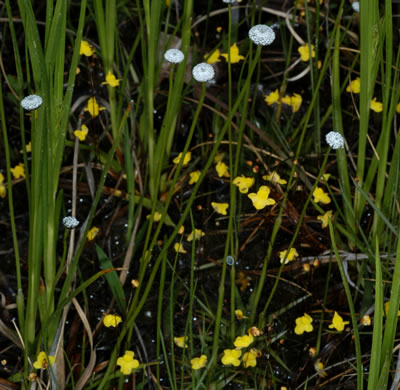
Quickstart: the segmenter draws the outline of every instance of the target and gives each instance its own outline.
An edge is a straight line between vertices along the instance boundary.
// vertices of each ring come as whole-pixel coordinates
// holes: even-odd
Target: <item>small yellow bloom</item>
[[[188,338],[187,336],[184,336],[180,337],[174,337],[174,342],[178,347],[183,348],[187,348],[188,346],[186,342]]]
[[[320,377],[326,377],[328,375],[324,370],[324,365],[321,361],[320,359],[317,359],[315,363],[314,362],[314,367],[316,371]]]
[[[139,287],[139,281],[135,279],[132,279],[131,282],[132,287],[137,288]]]
[[[235,314],[237,319],[240,320],[244,319],[245,318],[249,318],[246,316],[244,316],[242,311],[238,309],[236,311],[235,309]]]
[[[195,230],[191,232],[187,238],[187,241],[190,242],[194,239],[197,240],[198,240],[202,237],[206,235],[205,234],[201,229],[193,229]]]
[[[330,210],[325,213],[326,214],[320,215],[316,218],[322,222],[322,227],[323,229],[328,227],[328,221],[330,217],[332,219],[333,212],[334,211]]]
[[[386,301],[388,302],[385,302],[384,307],[384,313],[386,316],[387,318],[389,311],[389,309],[390,301]],[[400,317],[400,309],[398,312],[398,317]]]
[[[237,337],[234,342],[234,346],[239,349],[248,347],[249,345],[253,343],[254,339],[253,335],[251,334],[247,335],[245,335]]]
[[[235,63],[240,62],[240,61],[245,59],[245,57],[241,55],[239,55],[239,49],[236,44],[235,42],[231,47],[230,50],[230,60],[232,64]],[[226,60],[227,61],[229,60],[228,53],[222,53],[221,56],[223,56]]]
[[[216,30],[219,34],[222,30],[222,27],[220,26],[219,25],[216,29]]]
[[[183,160],[183,166],[187,165],[190,162],[191,158],[191,152],[187,152],[184,157]],[[173,163],[176,165],[178,165],[180,162],[182,157],[182,153],[179,153],[179,155],[173,159]]]
[[[111,314],[109,314],[104,317],[103,322],[106,327],[117,327],[119,323],[123,322],[122,321],[121,317],[117,315]]]
[[[217,49],[210,55],[209,53],[204,56],[204,60],[205,59],[207,58],[206,62],[209,64],[213,64],[221,61],[219,58],[221,55],[219,49]]]
[[[382,112],[383,108],[383,104],[381,102],[377,102],[376,99],[376,97],[375,97],[371,100],[370,104],[370,108],[377,113]]]
[[[370,326],[371,324],[371,319],[369,315],[365,315],[361,318],[360,323],[364,326]]]
[[[201,171],[199,170],[194,171],[189,173],[190,178],[189,183],[190,185],[193,184],[197,183],[198,180],[201,175]]]
[[[354,94],[359,94],[360,92],[360,79],[358,76],[355,80],[351,81],[351,82],[347,88],[346,87],[346,92],[351,92]]]
[[[25,178],[24,164],[23,163],[19,163],[18,165],[13,168],[10,168],[10,170],[15,179],[17,179],[21,177]]]
[[[109,70],[106,76],[106,80],[107,81],[100,83],[104,85],[108,84],[109,86],[114,88],[115,87],[119,86],[120,80],[122,79],[116,79],[115,75],[110,71]]]
[[[81,41],[80,50],[80,55],[82,55],[82,54],[88,57],[93,55],[95,51],[94,50],[91,45],[87,41],[83,40]]]
[[[0,184],[0,197],[4,199],[6,196],[6,187],[2,181]]]
[[[274,184],[287,184],[287,181],[281,178],[277,172],[275,171],[272,172],[272,173],[268,175],[264,175],[263,178],[265,180],[270,181]]]
[[[334,315],[334,316],[332,320],[332,324],[329,325],[330,330],[331,329],[335,328],[337,331],[341,332],[343,331],[346,324],[349,324],[349,321],[343,321],[343,319],[335,310]]]
[[[312,332],[313,328],[312,324],[313,320],[312,317],[305,313],[304,312],[304,316],[296,318],[296,322],[295,333],[298,335],[304,334],[302,333],[306,332]]]
[[[281,103],[280,102],[279,100],[280,96],[278,89],[276,89],[276,90],[272,92],[268,95],[265,95],[264,99],[267,105],[270,106],[276,103],[277,104]]]
[[[243,292],[246,290],[250,283],[250,279],[251,280],[249,276],[246,277],[245,274],[241,271],[237,273],[237,278],[235,281],[236,284],[240,285],[240,291]]]
[[[174,250],[178,253],[186,254],[187,252],[184,248],[182,244],[179,243],[175,243],[174,246]]]
[[[224,157],[224,153],[217,153],[214,158],[214,160],[213,160],[215,164],[216,164],[221,161],[222,161]]]
[[[256,349],[252,349],[248,352],[244,353],[244,354],[242,358],[243,366],[246,368],[251,367],[255,367],[257,363],[256,359],[258,355],[258,351]]]
[[[156,222],[160,221],[162,216],[162,214],[157,211],[155,211],[153,217],[153,221]],[[146,216],[146,219],[150,219],[151,215],[152,214],[150,214]]]
[[[286,264],[291,261],[292,261],[299,256],[299,255],[296,249],[295,248],[291,248],[289,252],[289,254],[287,254],[287,250],[281,251],[280,254],[280,262],[283,263],[283,262]]]
[[[329,204],[331,201],[328,194],[324,192],[322,188],[318,187],[314,190],[313,195],[315,204],[316,203],[320,202],[323,204]]]
[[[184,233],[185,229],[184,225],[181,225],[181,226],[178,231],[178,234],[182,235]]]
[[[87,126],[83,124],[80,130],[76,130],[74,131],[74,135],[78,138],[79,138],[80,141],[84,141],[88,133],[88,128]]]
[[[400,113],[400,104],[399,102],[396,106],[396,112],[399,113]]]
[[[27,153],[31,152],[32,147],[31,145],[31,141],[27,144],[26,145],[26,149],[25,149]],[[23,154],[23,150],[20,150],[20,153]]]
[[[252,200],[253,204],[254,207],[258,210],[260,210],[264,208],[269,205],[272,205],[276,203],[274,199],[270,198],[269,197],[270,192],[270,188],[266,186],[261,186],[258,191],[257,193],[252,193],[248,194],[248,197]]]
[[[221,162],[218,162],[216,166],[216,170],[218,175],[218,177],[229,177],[228,167],[224,162],[220,161]]]
[[[330,178],[331,174],[325,173],[327,174],[323,174],[322,177],[323,181],[328,182],[329,178]]]
[[[191,363],[193,371],[194,370],[198,370],[202,368],[206,367],[208,361],[206,355],[200,355],[202,356],[191,359]]]
[[[132,351],[125,351],[125,352],[124,356],[118,358],[116,364],[121,367],[120,370],[124,375],[130,375],[134,369],[138,368],[139,366],[139,361],[135,359],[134,358],[134,352]]]
[[[211,205],[215,211],[219,214],[223,215],[227,215],[227,209],[229,206],[229,204],[227,203],[223,203],[211,202]]]
[[[99,106],[97,102],[95,97],[91,97],[88,101],[88,105],[84,108],[84,111],[88,111],[92,117],[94,117],[98,116],[100,111],[105,110],[105,107],[101,106]]]
[[[302,98],[300,94],[294,93],[291,99],[291,105],[293,112],[295,112],[299,111],[300,107],[302,103]]]
[[[300,46],[298,49],[299,54],[300,52],[301,60],[305,62],[309,61],[310,57],[310,50],[312,58],[315,58],[315,49],[314,45],[311,45],[307,44],[303,46]],[[311,46],[311,51],[310,49]]]
[[[241,193],[248,193],[249,189],[249,188],[253,186],[255,182],[255,179],[251,177],[246,177],[242,175],[237,177],[233,180],[233,184],[236,185]]]
[[[99,228],[94,226],[94,227],[91,228],[87,234],[87,237],[89,241],[93,240],[96,237],[100,230]]]
[[[250,334],[256,337],[260,336],[263,332],[255,326],[252,327],[248,330],[249,334]]]
[[[223,357],[221,359],[222,364],[227,365],[233,365],[236,367],[240,365],[240,361],[239,359],[241,355],[241,350],[239,349],[226,349],[225,348]]]
[[[38,355],[36,360],[33,364],[33,367],[36,369],[47,369],[50,363],[51,366],[54,362],[56,357],[52,356],[48,356],[48,358],[46,354],[44,351],[40,351]]]

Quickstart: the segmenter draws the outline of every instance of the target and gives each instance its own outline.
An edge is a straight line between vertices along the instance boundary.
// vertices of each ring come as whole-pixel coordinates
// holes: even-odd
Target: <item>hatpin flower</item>
[[[166,61],[171,62],[169,63],[177,64],[181,63],[184,59],[184,55],[183,52],[177,49],[169,49],[164,53],[164,57]]]
[[[357,1],[356,1],[352,3],[352,7],[355,12],[359,13],[360,11],[360,3]]]
[[[28,111],[36,110],[38,108],[42,105],[43,101],[43,99],[39,96],[34,94],[23,98],[20,103],[23,108]]]
[[[344,138],[339,132],[331,131],[330,132],[326,134],[326,141],[331,148],[336,150],[337,149],[344,148]]]
[[[75,217],[69,216],[65,217],[64,217],[62,221],[64,226],[69,229],[73,229],[77,227],[79,224],[79,222]]]
[[[248,34],[250,39],[257,45],[266,46],[266,45],[270,45],[275,39],[275,33],[272,28],[266,25],[261,24],[253,26],[249,31]]]
[[[199,82],[206,82],[211,80],[214,78],[215,72],[212,66],[211,65],[204,62],[204,63],[197,64],[192,70],[192,74],[195,80]]]

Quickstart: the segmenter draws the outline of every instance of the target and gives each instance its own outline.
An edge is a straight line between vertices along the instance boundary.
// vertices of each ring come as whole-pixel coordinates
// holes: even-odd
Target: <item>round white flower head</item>
[[[69,216],[63,218],[63,224],[66,228],[70,229],[74,229],[75,228],[79,225],[79,222],[75,217]]]
[[[197,64],[193,69],[192,72],[193,76],[197,82],[206,82],[212,80],[215,74],[215,72],[212,66],[211,65],[204,62],[204,63]]]
[[[275,33],[272,28],[266,25],[259,24],[254,26],[250,29],[248,34],[250,39],[257,45],[263,45],[261,46],[270,45],[275,39]]]
[[[359,13],[360,11],[360,3],[357,1],[352,3],[352,7],[354,11]]]
[[[164,55],[165,60],[166,60],[171,63],[176,64],[180,63],[184,60],[184,56],[183,52],[177,49],[170,49],[166,51]]]
[[[334,149],[344,148],[344,139],[342,135],[338,132],[332,131],[326,134],[326,141],[331,148]]]
[[[30,95],[26,97],[20,102],[20,103],[22,107],[26,110],[30,111],[34,110],[38,108],[42,105],[43,101],[41,97],[37,95]]]

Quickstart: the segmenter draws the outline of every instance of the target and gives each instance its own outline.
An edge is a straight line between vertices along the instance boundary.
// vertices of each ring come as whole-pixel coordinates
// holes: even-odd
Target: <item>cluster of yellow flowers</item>
[[[304,316],[298,317],[296,320],[296,326],[294,330],[297,335],[301,335],[305,332],[313,332],[313,324],[312,326],[313,318],[305,312]],[[343,321],[343,319],[335,310],[332,320],[331,324],[329,326],[330,329],[335,329],[339,332],[342,332],[347,324],[349,324],[349,321]]]

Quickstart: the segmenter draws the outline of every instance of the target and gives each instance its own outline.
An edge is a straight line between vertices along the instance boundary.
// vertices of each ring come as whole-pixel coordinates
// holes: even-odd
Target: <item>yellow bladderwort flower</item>
[[[289,254],[287,254],[287,250],[281,251],[280,254],[280,261],[281,263],[285,262],[285,264],[286,264],[298,257],[299,255],[296,249],[295,248],[291,248],[289,252]]]
[[[299,109],[302,103],[302,98],[300,94],[294,93],[293,96],[291,96],[287,95],[281,98],[281,102],[288,105],[292,107],[292,111],[296,113]]]
[[[211,205],[215,211],[219,214],[223,215],[227,215],[227,209],[229,206],[229,204],[227,203],[223,203],[211,202]]]
[[[101,106],[99,106],[97,102],[95,97],[91,97],[88,101],[88,105],[84,108],[84,111],[88,111],[92,117],[95,117],[99,115],[99,112],[105,110],[105,107]]]
[[[239,55],[239,49],[236,44],[235,42],[231,47],[230,50],[230,58],[231,64],[240,62],[240,61],[245,59],[245,57],[241,55]],[[222,53],[221,56],[223,56],[228,62],[229,58],[228,53]]]
[[[190,162],[191,158],[191,152],[187,152],[184,157],[183,160],[183,166],[187,165]],[[182,157],[182,152],[178,154],[178,156],[173,159],[173,162],[176,166],[177,165],[179,164]]]
[[[298,335],[304,334],[302,333],[306,332],[312,332],[313,328],[312,324],[313,320],[312,317],[305,313],[304,312],[304,316],[296,318],[296,322],[295,333]]]
[[[10,170],[15,179],[21,178],[19,177],[25,178],[24,164],[23,163],[19,163],[18,165],[13,168],[10,168]]]
[[[88,133],[88,128],[87,126],[83,124],[80,130],[76,130],[74,131],[74,135],[78,138],[79,138],[80,141],[84,141],[85,140]]]
[[[174,246],[174,250],[178,253],[186,254],[187,252],[184,248],[182,244],[180,243],[175,243]]]
[[[234,342],[234,346],[239,349],[248,347],[249,345],[253,343],[254,339],[253,335],[251,334],[247,335],[245,335],[237,337]]]
[[[117,315],[111,314],[109,314],[104,317],[103,322],[106,327],[117,327],[119,323],[123,322],[122,321],[121,317]]]
[[[178,347],[183,348],[187,348],[188,346],[186,342],[188,338],[187,336],[184,336],[180,337],[174,337],[174,342]]]
[[[256,360],[258,356],[258,352],[256,349],[252,349],[248,352],[244,353],[244,354],[242,358],[243,365],[245,368],[252,367],[256,367],[257,362]]]
[[[94,226],[94,227],[91,228],[87,234],[87,237],[89,241],[94,240],[95,236],[96,237],[100,230],[99,228]]]
[[[233,180],[233,184],[238,187],[240,192],[243,193],[248,193],[249,189],[249,188],[253,186],[255,182],[255,179],[251,177],[246,177],[242,175],[237,177]]]
[[[91,45],[87,41],[83,40],[81,41],[80,50],[80,55],[82,55],[82,54],[88,57],[93,55],[95,51],[94,50]]]
[[[213,64],[222,60],[218,59],[220,58],[221,54],[219,50],[220,49],[216,49],[211,55],[207,54],[204,57],[205,60],[207,58],[206,62],[209,64]]]
[[[317,359],[314,364],[314,367],[317,373],[320,377],[326,377],[328,375],[324,370],[324,365],[320,359]]]
[[[229,177],[228,167],[224,162],[220,161],[221,162],[218,162],[216,166],[216,170],[218,175],[218,177]]]
[[[116,364],[121,367],[120,370],[124,375],[130,375],[134,369],[135,369],[139,367],[139,361],[135,359],[134,358],[134,352],[132,351],[125,351],[125,354],[121,357],[118,358]]]
[[[199,170],[194,171],[189,173],[190,178],[189,182],[190,186],[192,184],[198,183],[197,182],[201,174],[201,171]]]
[[[371,324],[371,319],[369,315],[365,315],[361,318],[360,323],[364,326],[370,326]]]
[[[347,92],[351,92],[354,94],[359,94],[360,92],[360,88],[361,82],[360,84],[360,79],[358,76],[355,80],[351,81],[351,83],[347,86],[346,91]]]
[[[331,201],[327,193],[324,192],[322,188],[318,187],[313,191],[314,202],[317,203],[321,202],[323,204],[329,204]]]
[[[303,46],[300,46],[298,49],[299,54],[300,52],[301,60],[305,62],[309,61],[310,57],[310,51],[311,53],[311,57],[314,58],[315,58],[315,49],[314,45],[311,45],[307,44]]]
[[[270,198],[269,197],[270,192],[270,188],[266,186],[261,186],[258,191],[257,193],[252,193],[248,194],[248,197],[252,200],[253,204],[254,207],[258,210],[260,210],[264,208],[269,205],[272,205],[276,203],[274,199]]]
[[[31,152],[31,141],[27,144],[26,145],[26,149],[25,149],[27,153]],[[22,155],[23,154],[23,150],[22,149],[19,151]]]
[[[262,178],[265,180],[270,181],[274,184],[287,184],[287,181],[283,179],[281,179],[280,175],[275,171],[274,171],[270,173],[272,174],[266,175],[265,174]]]
[[[343,319],[335,310],[334,315],[334,316],[332,320],[332,324],[329,325],[330,330],[331,329],[335,328],[337,331],[341,332],[343,331],[346,324],[349,324],[349,321],[343,321]]]
[[[376,99],[378,98],[374,97],[371,101],[370,103],[370,107],[373,111],[378,112],[376,113],[382,112],[383,108],[383,104],[381,102],[377,102]]]
[[[191,359],[191,363],[193,371],[194,370],[198,370],[202,368],[206,367],[208,361],[206,355],[200,355],[202,356]]]
[[[121,80],[122,79],[116,79],[115,75],[110,71],[109,70],[106,76],[106,81],[101,83],[103,85],[109,85],[109,86],[114,88],[118,86]]]
[[[248,317],[243,315],[243,313],[240,309],[236,309],[238,310],[234,310],[236,311],[234,312],[236,317],[238,320],[247,319]]]
[[[221,359],[222,364],[227,365],[231,365],[231,364],[236,367],[240,365],[240,361],[239,359],[241,355],[241,350],[239,349],[226,349],[225,348],[223,357]]]
[[[40,351],[38,355],[36,360],[33,364],[33,367],[36,369],[47,369],[50,363],[51,366],[54,362],[56,357],[52,356],[48,356],[48,358],[46,354],[44,351]]]
[[[386,301],[388,302],[385,302],[384,307],[384,313],[386,316],[387,318],[389,311],[389,309],[390,301]],[[400,317],[400,309],[398,312],[398,317]]]
[[[198,240],[202,237],[206,235],[205,234],[201,229],[195,229],[195,230],[191,232],[187,238],[188,243],[189,242],[193,241],[193,239]]]
[[[153,217],[153,221],[156,222],[160,221],[162,216],[162,214],[157,211],[155,211]],[[151,215],[152,214],[150,214],[146,216],[146,219],[150,219]]]
[[[5,198],[6,196],[6,187],[4,183],[4,177],[2,173],[0,173],[0,196],[1,198]]]
[[[321,221],[322,223],[322,227],[323,229],[328,227],[328,222],[330,217],[332,219],[333,212],[334,211],[330,210],[325,213],[325,214],[317,216],[317,219]]]
[[[264,99],[267,105],[270,106],[274,104],[279,104],[280,102],[280,95],[278,89],[275,90],[268,95],[265,95]]]

